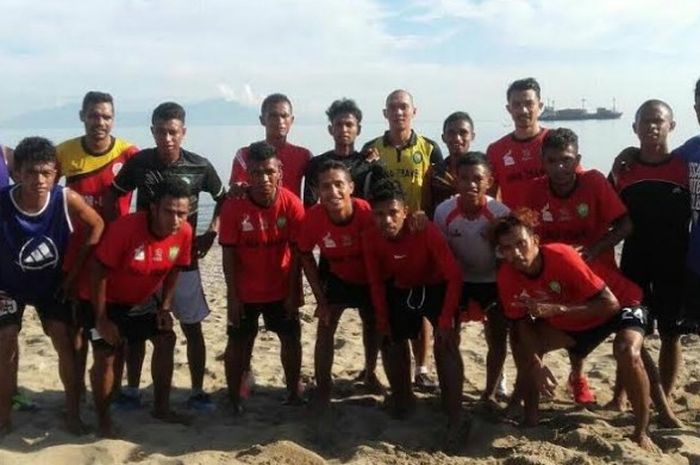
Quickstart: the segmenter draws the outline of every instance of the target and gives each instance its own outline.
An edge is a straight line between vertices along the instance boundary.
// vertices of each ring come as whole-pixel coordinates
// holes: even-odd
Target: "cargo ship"
[[[612,109],[602,107],[598,107],[595,112],[589,112],[585,107],[585,100],[582,100],[582,106],[579,108],[573,108],[555,109],[554,102],[550,104],[546,105],[539,117],[540,121],[567,121],[590,120],[604,120],[619,119],[623,113],[616,110],[614,99]]]

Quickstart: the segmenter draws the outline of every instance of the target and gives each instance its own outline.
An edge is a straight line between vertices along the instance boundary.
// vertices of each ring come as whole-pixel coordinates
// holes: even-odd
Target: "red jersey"
[[[267,208],[259,206],[248,199],[227,198],[222,208],[220,220],[219,243],[223,246],[234,246],[236,286],[237,295],[243,303],[266,303],[282,300],[288,297],[291,262],[291,246],[297,242],[299,231],[304,215],[304,209],[300,199],[287,189],[281,187],[273,204]]]
[[[580,305],[593,298],[606,288],[606,284],[587,265],[573,248],[564,244],[548,244],[540,247],[544,267],[537,277],[529,277],[506,263],[500,267],[497,280],[499,293],[506,317],[510,319],[521,319],[527,316],[527,310],[519,304],[529,300],[564,305]],[[566,315],[559,315],[546,319],[552,326],[560,330],[574,332],[587,330],[600,326],[609,319],[609,314],[584,320]]]
[[[617,299],[621,307],[633,307],[641,305],[643,298],[643,293],[640,287],[622,274],[617,265],[612,266],[600,260],[588,264],[592,271],[603,280]]]
[[[332,272],[345,281],[357,284],[367,284],[366,272],[362,254],[361,241],[362,233],[373,225],[372,211],[368,203],[362,199],[352,198],[353,216],[349,223],[338,225],[332,222],[324,207],[320,204],[316,204],[306,212],[302,225],[298,245],[301,252],[311,252],[316,245],[320,246],[321,253],[328,261]]]
[[[153,235],[150,231],[147,212],[138,212],[118,218],[110,224],[95,251],[95,258],[107,268],[107,302],[134,305],[142,303],[158,290],[167,274],[175,267],[184,267],[189,265],[191,257],[192,229],[188,223],[184,223],[180,230],[175,234],[160,238]],[[82,299],[89,299],[90,295],[89,275],[81,280],[79,294]]]
[[[282,163],[282,186],[301,198],[301,191],[302,181],[312,156],[311,152],[308,149],[288,143],[286,143],[282,146],[277,148],[277,157]],[[233,159],[230,179],[229,183],[240,182],[247,182],[248,178],[246,168],[246,163],[248,155],[248,147],[243,147],[237,151]]]
[[[486,152],[492,171],[493,176],[500,189],[501,201],[507,206],[512,209],[520,207],[524,187],[529,180],[542,176],[544,172],[542,166],[542,142],[548,130],[543,128],[536,136],[525,140],[517,140],[513,133],[507,135],[489,145]]]
[[[577,174],[576,188],[566,197],[559,197],[549,188],[549,179],[545,176],[529,181],[523,196],[522,205],[535,211],[538,215],[539,223],[536,230],[543,243],[559,242],[574,246],[589,247],[599,241],[609,231],[613,222],[627,213],[626,208],[612,186],[602,174],[594,169]],[[598,258],[608,266],[615,267],[614,250],[610,249],[601,254]]]
[[[388,328],[388,311],[385,292],[385,282],[391,278],[397,288],[408,289],[418,286],[447,282],[447,290],[438,325],[442,328],[451,328],[456,314],[462,286],[462,275],[461,270],[445,239],[434,224],[429,223],[424,231],[412,232],[405,226],[399,237],[393,241],[386,240],[375,226],[369,229],[363,234],[363,252],[379,329]]]

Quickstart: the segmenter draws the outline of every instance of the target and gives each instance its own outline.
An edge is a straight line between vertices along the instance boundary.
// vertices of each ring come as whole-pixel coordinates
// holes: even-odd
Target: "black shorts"
[[[683,303],[683,310],[681,316],[680,328],[683,333],[698,333],[700,330],[700,275],[689,269],[686,273],[685,289]]]
[[[243,305],[243,314],[238,328],[234,328],[230,323],[227,328],[227,333],[229,337],[253,335],[257,333],[259,317],[262,315],[265,327],[269,331],[274,332],[279,335],[283,335],[300,336],[301,332],[300,322],[298,318],[288,318],[285,310],[283,301],[278,301],[267,303],[247,303]]]
[[[34,306],[43,324],[47,321],[59,321],[71,326],[73,320],[73,315],[69,304],[54,299],[50,299],[34,301],[28,301],[16,300],[9,297],[0,298],[0,327],[15,325],[21,330],[23,315],[26,305],[30,305]]]
[[[641,258],[629,258],[638,256],[627,254],[620,263],[623,274],[640,286],[644,294],[643,304],[648,310],[649,314],[647,330],[650,334],[653,330],[655,321],[660,335],[678,335],[683,333],[680,323],[684,300],[685,277],[684,276],[685,264],[680,262],[676,272],[670,273],[664,273]],[[670,269],[666,265],[663,269]]]
[[[106,309],[108,318],[117,326],[121,338],[129,343],[142,342],[151,339],[161,333],[169,333],[173,331],[162,331],[158,329],[157,318],[156,312],[129,314],[135,306],[129,305],[107,303]],[[80,312],[84,317],[89,337],[94,349],[105,349],[112,350],[115,348],[104,340],[95,327],[95,319],[91,303],[86,301],[80,301]]]
[[[375,322],[374,311],[372,306],[369,285],[352,283],[344,280],[333,273],[327,265],[328,261],[321,257],[319,264],[319,273],[324,293],[329,304],[346,308],[357,308],[364,323],[365,322]]]
[[[423,317],[427,318],[433,326],[437,327],[439,316],[442,310],[447,287],[446,283],[424,286],[420,286],[409,289],[396,288],[393,283],[389,281],[386,285],[386,296],[389,313],[389,327],[391,335],[391,340],[395,342],[416,338],[420,335]]]
[[[479,305],[486,316],[490,319],[496,318],[505,321],[505,318],[502,307],[499,302],[497,285],[495,282],[487,283],[479,283],[463,282],[460,303],[460,311],[467,311],[470,301],[476,301]]]
[[[612,334],[627,329],[633,330],[645,335],[649,319],[647,309],[642,306],[624,308],[609,320],[600,326],[587,330],[575,332],[571,332],[567,331],[566,334],[573,338],[575,342],[574,346],[568,349],[569,353],[584,358],[603,342]]]

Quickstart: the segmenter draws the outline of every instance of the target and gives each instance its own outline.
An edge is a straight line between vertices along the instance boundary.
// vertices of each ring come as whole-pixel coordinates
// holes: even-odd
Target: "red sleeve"
[[[389,328],[388,308],[386,298],[386,293],[385,284],[382,276],[378,254],[376,247],[378,243],[374,229],[366,230],[362,235],[362,246],[363,254],[371,295],[372,302],[375,310],[377,324],[377,328],[381,333],[386,334]]]
[[[318,216],[318,211],[314,206],[306,213],[302,222],[299,236],[297,241],[297,245],[301,253],[306,253],[311,252],[317,244]]]
[[[305,212],[303,204],[297,196],[287,192],[289,205],[288,222],[290,233],[290,241],[293,243],[297,243],[299,239],[301,227],[304,218]]]
[[[509,265],[505,264],[500,267],[500,268],[497,274],[497,284],[499,299],[503,307],[505,315],[507,319],[516,320],[523,318],[527,314],[526,309],[520,306],[516,305],[515,297],[518,293],[517,285],[514,278],[515,278],[513,269]]]
[[[232,184],[236,182],[247,182],[247,174],[245,160],[247,152],[247,148],[240,148],[236,153],[232,162],[232,166],[229,184]]]
[[[596,171],[594,176],[595,182],[595,190],[598,194],[597,197],[599,204],[599,210],[601,217],[599,220],[604,224],[609,225],[613,222],[627,213],[627,209],[614,188],[602,174]]]
[[[462,272],[446,240],[435,225],[429,223],[426,232],[426,238],[429,249],[444,275],[447,281],[447,290],[442,309],[439,318],[439,328],[448,329],[452,328],[457,311],[459,303],[462,285]]]
[[[578,253],[572,247],[566,246],[557,249],[561,255],[559,259],[551,261],[557,265],[557,270],[554,275],[560,276],[562,281],[567,284],[566,288],[575,290],[575,295],[568,296],[570,301],[575,302],[584,302],[589,300],[599,294],[606,286],[605,282],[591,270]]]
[[[192,229],[189,223],[185,222],[183,226],[181,244],[179,254],[175,262],[175,266],[184,267],[191,265],[192,245],[193,238]]]
[[[500,176],[501,174],[499,170],[500,168],[499,161],[497,158],[495,143],[493,143],[488,146],[486,154],[491,170],[494,181],[498,184],[500,184]]]
[[[107,268],[118,268],[122,261],[123,253],[133,232],[124,230],[129,229],[122,226],[126,223],[132,223],[130,215],[129,217],[122,217],[107,225],[106,231],[102,237],[95,251],[96,258]]]
[[[227,198],[224,202],[220,216],[219,241],[220,245],[225,246],[233,246],[238,244],[239,238],[239,233],[235,209],[236,203],[235,199]]]

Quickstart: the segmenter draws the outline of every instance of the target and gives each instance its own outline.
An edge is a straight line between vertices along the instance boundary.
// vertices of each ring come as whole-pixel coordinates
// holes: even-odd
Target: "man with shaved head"
[[[398,181],[404,191],[406,204],[409,210],[414,212],[420,210],[424,176],[430,166],[443,160],[439,146],[433,141],[415,132],[411,126],[417,111],[411,93],[402,89],[397,89],[388,94],[383,114],[389,125],[389,129],[383,135],[366,143],[361,152],[365,153],[374,152],[392,177]],[[425,362],[430,336],[430,324],[424,319],[420,339],[412,341],[416,365],[415,380],[417,387],[433,388],[436,384],[429,377]]]

